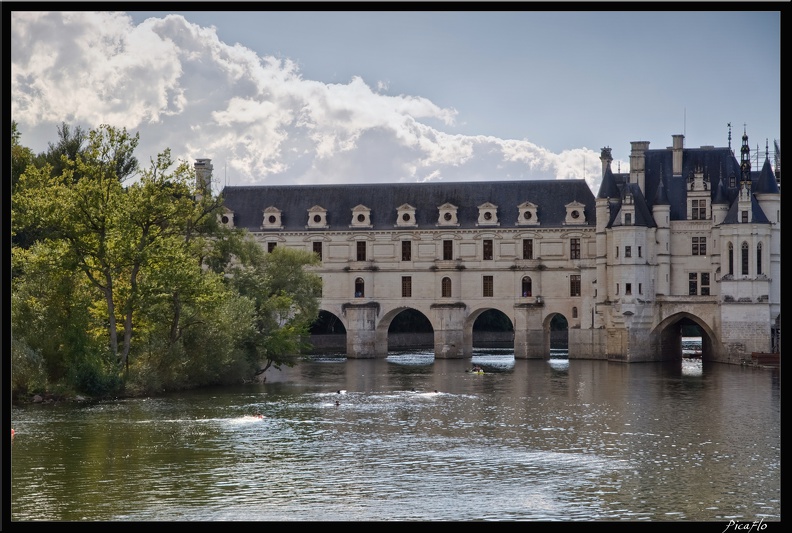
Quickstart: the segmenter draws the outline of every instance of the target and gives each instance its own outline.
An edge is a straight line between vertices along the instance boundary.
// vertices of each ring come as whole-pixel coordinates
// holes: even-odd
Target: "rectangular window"
[[[618,295],[619,293],[619,288],[620,290],[619,283],[616,283],[616,284],[615,294]]]
[[[624,225],[628,225],[626,226],[632,225],[632,214],[630,213],[625,213],[624,218]]]
[[[689,295],[697,295],[698,291],[698,273],[689,273]]]
[[[412,293],[411,276],[402,276],[402,297],[407,298],[412,297]]]
[[[706,255],[706,237],[692,237],[692,255]]]
[[[453,260],[453,240],[443,240],[443,260]]]
[[[615,251],[615,257],[618,258],[619,258],[619,248],[620,247],[616,246]]]
[[[638,246],[638,257],[642,257],[642,247],[640,246]]]
[[[625,293],[626,295],[630,295],[632,294],[631,287],[631,283],[626,283],[625,286]]]
[[[267,245],[267,249],[269,253],[273,252],[277,245],[277,243],[275,242],[268,242]]]
[[[581,275],[570,275],[570,296],[581,296]]]
[[[701,295],[705,296],[710,295],[710,274],[704,271],[701,275]]]
[[[493,241],[488,239],[483,241],[483,260],[493,260]]]
[[[748,211],[742,211],[741,214],[741,222],[743,223],[747,223],[748,221]]]
[[[493,297],[494,293],[494,285],[493,276],[483,276],[483,289],[482,293],[483,297]]]
[[[323,249],[322,242],[318,241],[314,241],[313,244],[313,252],[317,254],[320,261],[322,260],[322,253]]]
[[[625,256],[626,258],[630,258],[631,256],[631,246],[625,246]]]
[[[533,259],[533,239],[523,239],[523,259]]]
[[[707,220],[707,202],[704,198],[700,200],[692,200],[692,218],[695,220]]]
[[[571,238],[570,241],[570,259],[580,259],[580,238]]]
[[[638,290],[639,294],[643,294],[642,289],[642,283],[639,283],[639,285]]]
[[[357,241],[356,245],[357,249],[357,261],[366,261],[366,242],[364,241]]]
[[[405,241],[402,241],[402,261],[411,261],[411,241],[407,240],[403,240]]]

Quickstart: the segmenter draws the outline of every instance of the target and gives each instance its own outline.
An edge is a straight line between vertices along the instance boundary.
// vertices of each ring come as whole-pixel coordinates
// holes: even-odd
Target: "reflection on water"
[[[470,360],[434,360],[431,353],[395,353],[382,360],[350,360],[340,357],[320,357],[281,372],[270,372],[267,383],[89,405],[25,405],[12,408],[12,420],[17,433],[12,446],[12,520],[263,520],[445,520],[718,521],[780,520],[780,382],[777,371],[686,360],[676,364],[615,364],[602,361],[516,360],[510,352],[477,351]],[[469,372],[473,364],[484,368],[483,375]]]

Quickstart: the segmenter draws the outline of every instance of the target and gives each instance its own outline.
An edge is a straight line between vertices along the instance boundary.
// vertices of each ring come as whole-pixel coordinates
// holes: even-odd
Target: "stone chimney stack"
[[[197,159],[194,165],[196,177],[196,188],[204,194],[211,195],[212,185],[212,173],[213,167],[211,164],[211,159]]]
[[[678,176],[682,174],[683,153],[684,139],[684,135],[680,134],[672,135],[673,143],[672,148],[673,152],[672,159],[672,171],[674,176]]]

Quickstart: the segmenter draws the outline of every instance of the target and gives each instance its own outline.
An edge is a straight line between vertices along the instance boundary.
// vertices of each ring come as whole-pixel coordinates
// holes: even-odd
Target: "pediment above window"
[[[457,212],[458,208],[454,205],[450,203],[446,203],[438,207],[439,212],[439,216],[437,226],[458,226]]]
[[[538,206],[530,202],[526,201],[519,205],[518,206],[518,213],[517,226],[530,226],[539,225]]]
[[[566,204],[566,216],[564,224],[567,225],[581,225],[586,224],[585,209],[585,204],[575,201],[570,203]]]
[[[367,207],[361,204],[360,204],[353,208],[352,209],[352,219],[350,227],[372,227],[370,218],[371,210]]]
[[[489,202],[487,202],[478,206],[479,213],[477,225],[482,226],[499,226],[497,211],[497,206]]]
[[[416,208],[408,204],[403,204],[397,208],[397,215],[396,226],[401,227],[413,227],[417,225],[416,214]]]
[[[309,228],[313,228],[317,229],[322,228],[328,228],[327,217],[327,210],[319,205],[316,205],[308,209],[308,219],[306,227]]]
[[[271,206],[264,209],[263,214],[263,219],[261,227],[263,229],[281,229],[283,228],[281,220],[281,212],[277,207]]]

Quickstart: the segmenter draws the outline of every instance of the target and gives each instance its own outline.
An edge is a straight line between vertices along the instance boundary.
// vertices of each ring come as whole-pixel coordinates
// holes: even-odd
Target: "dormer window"
[[[372,227],[370,219],[370,209],[362,204],[357,206],[352,209],[352,221],[349,227]]]
[[[261,227],[263,229],[282,229],[283,227],[281,223],[281,211],[275,207],[271,206],[266,208],[263,212],[263,221]]]
[[[218,215],[218,222],[222,225],[227,228],[234,228],[234,212],[227,208],[223,206],[223,212]]]
[[[417,225],[415,213],[416,208],[408,204],[404,204],[397,208],[397,215],[396,226],[401,227],[413,227]]]
[[[538,205],[526,201],[518,206],[518,215],[517,224],[518,226],[531,225],[539,225],[538,211]]]
[[[328,228],[327,219],[327,213],[326,209],[318,205],[316,205],[308,210],[308,219],[306,227],[315,229],[320,228]]]
[[[584,211],[585,205],[579,202],[575,201],[566,205],[566,218],[564,224],[567,225],[581,225],[586,223]]]
[[[497,214],[497,206],[491,203],[487,202],[478,206],[479,214],[477,225],[482,226],[498,226],[499,224]]]
[[[457,207],[450,203],[446,203],[438,207],[439,213],[438,226],[458,226],[459,224],[457,218]]]

